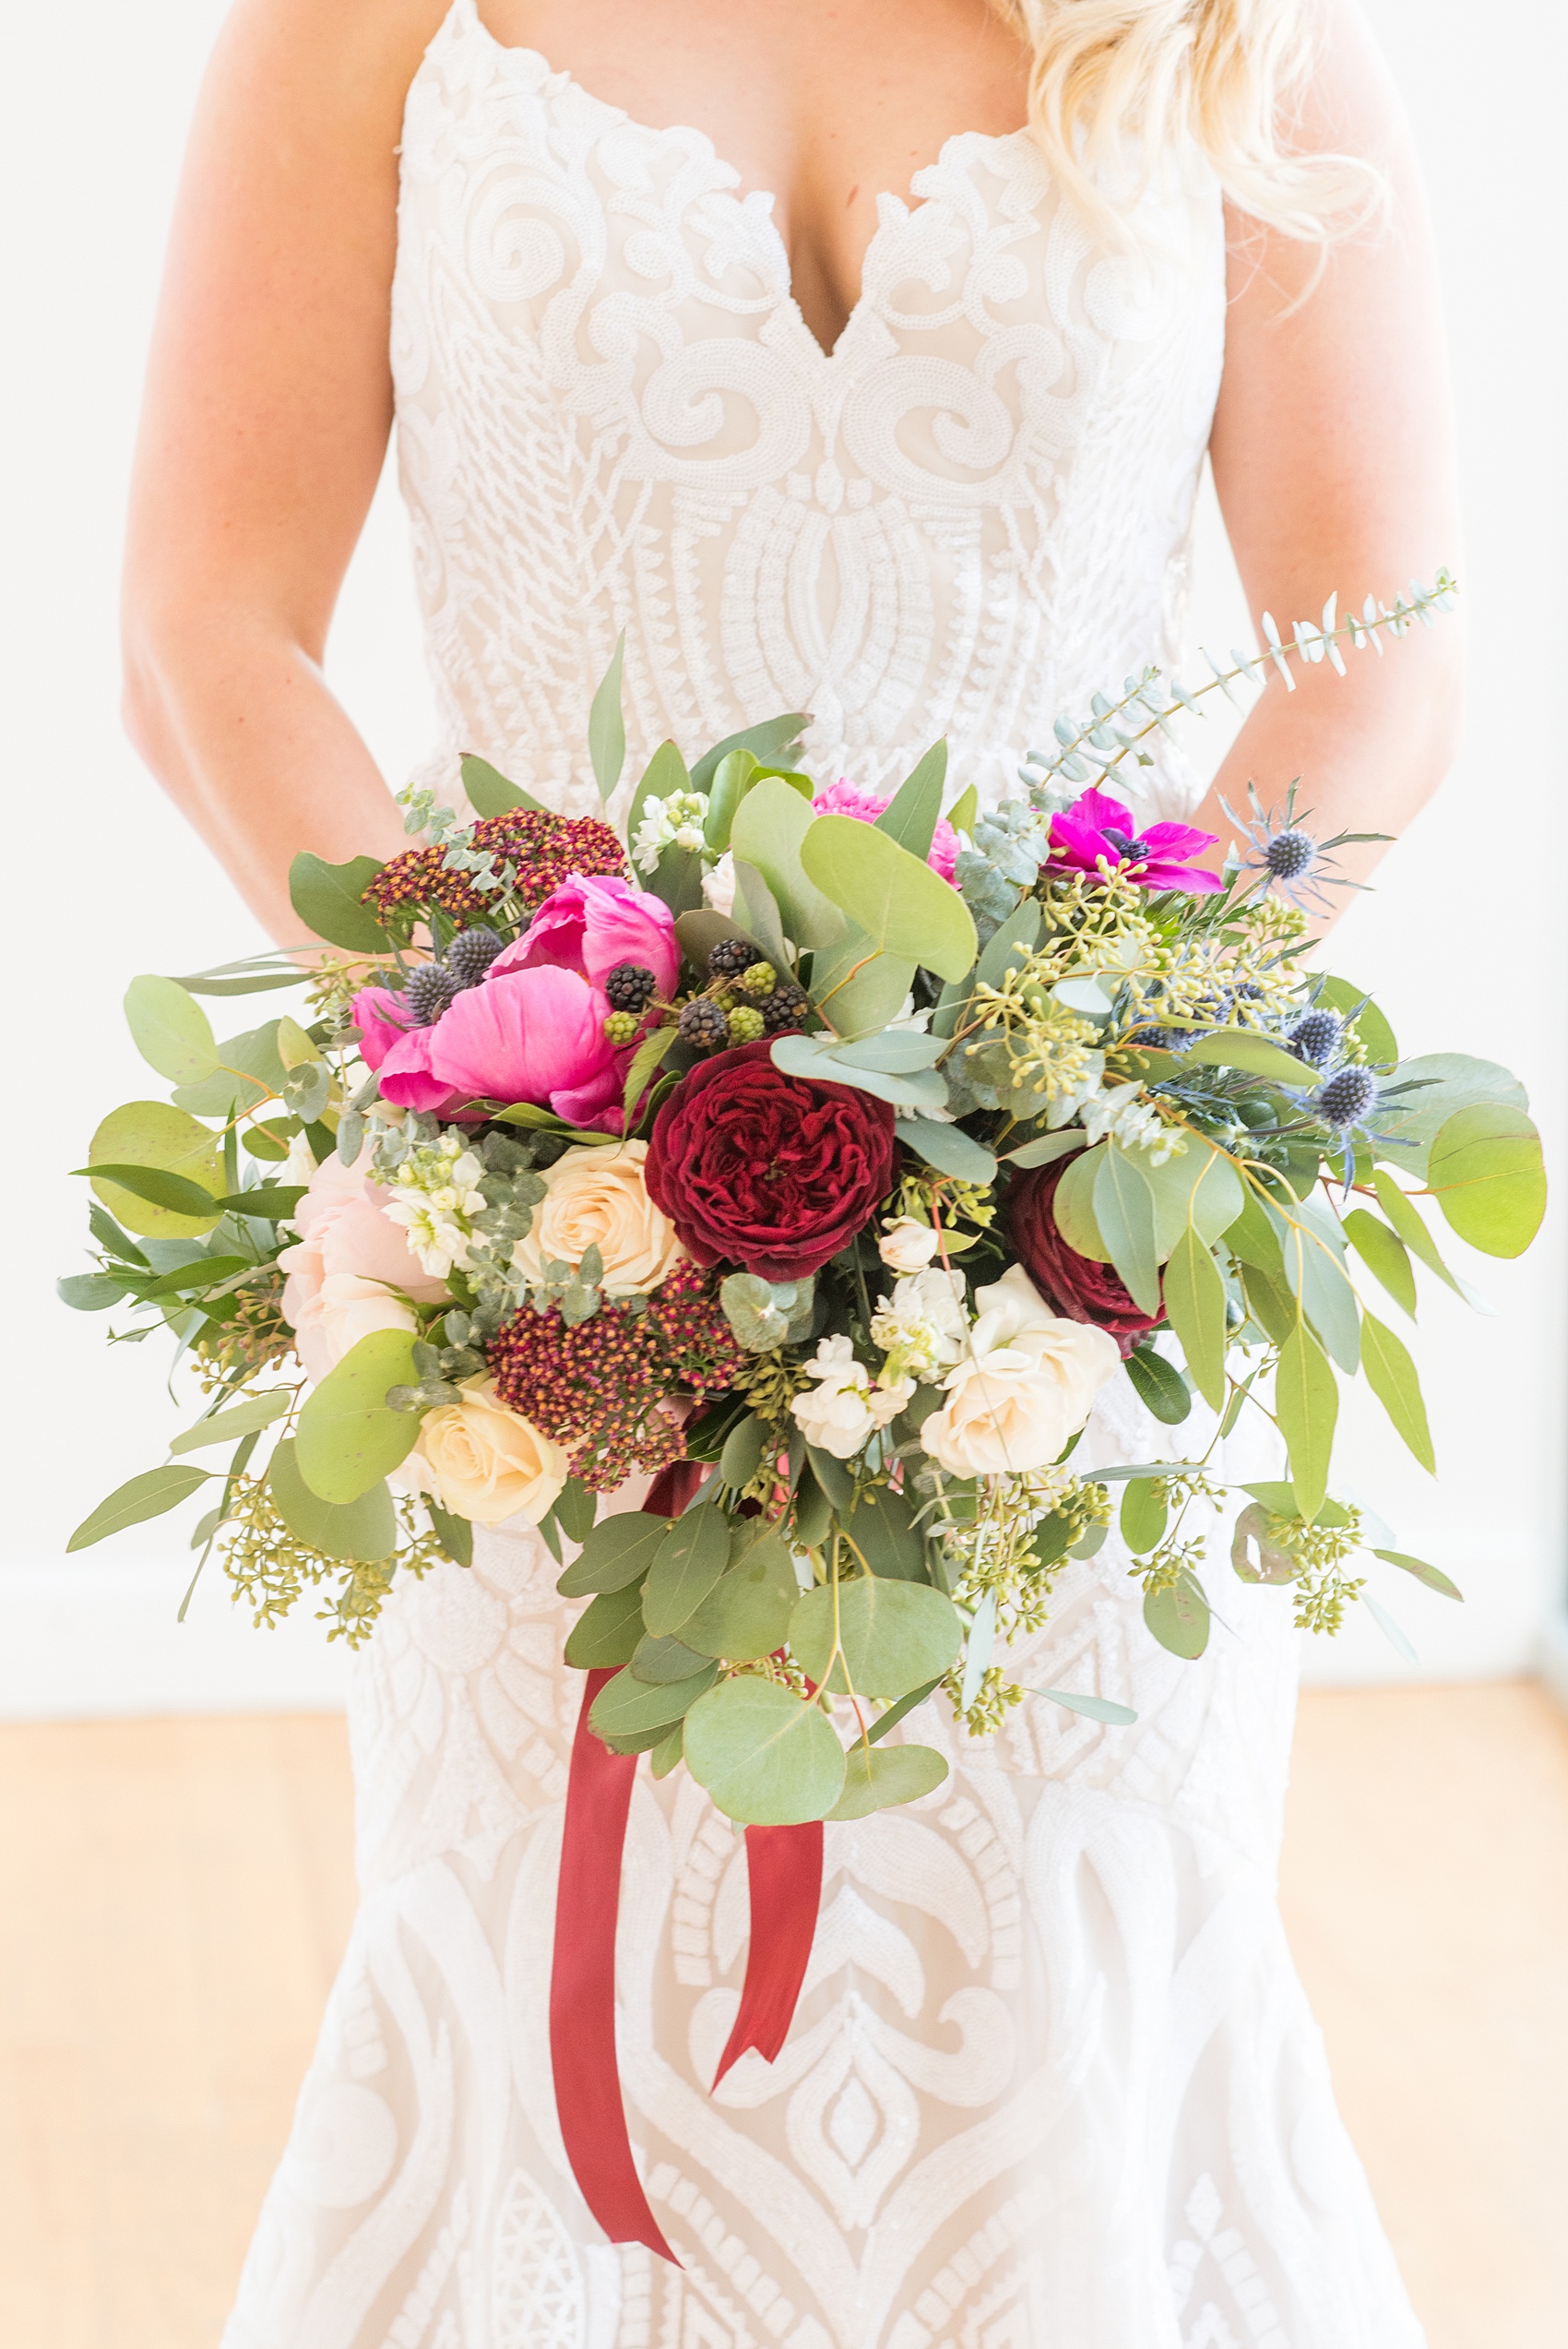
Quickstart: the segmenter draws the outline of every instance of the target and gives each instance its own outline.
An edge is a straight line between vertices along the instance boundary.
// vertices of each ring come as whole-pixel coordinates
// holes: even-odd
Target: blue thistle
[[[1340,1068],[1318,1090],[1313,1104],[1323,1122],[1343,1134],[1364,1122],[1375,1107],[1378,1092],[1377,1080],[1371,1071],[1363,1067],[1352,1065]]]
[[[1323,1008],[1314,1008],[1304,1012],[1289,1031],[1289,1045],[1301,1058],[1318,1068],[1329,1068],[1339,1052],[1343,1032],[1342,1022],[1333,1011]]]

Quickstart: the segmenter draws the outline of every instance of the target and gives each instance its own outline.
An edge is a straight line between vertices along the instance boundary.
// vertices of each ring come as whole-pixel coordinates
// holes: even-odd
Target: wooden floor
[[[342,1723],[327,1717],[0,1727],[0,2342],[6,2349],[214,2349],[255,2212],[278,2152],[350,1913],[349,1784]],[[1303,1701],[1284,1878],[1290,1936],[1329,2043],[1339,2093],[1434,2349],[1564,2349],[1568,2328],[1568,1722],[1532,1687],[1312,1694]]]

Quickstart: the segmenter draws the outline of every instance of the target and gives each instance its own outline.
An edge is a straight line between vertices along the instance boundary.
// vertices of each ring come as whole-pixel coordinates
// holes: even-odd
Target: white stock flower
[[[937,1233],[931,1227],[911,1217],[901,1216],[886,1222],[878,1247],[881,1259],[889,1270],[900,1273],[914,1273],[931,1264],[938,1253],[939,1240]]]
[[[647,799],[632,847],[634,860],[638,869],[648,876],[655,872],[663,851],[671,844],[690,850],[703,848],[709,795],[690,790],[674,792],[664,798]]]
[[[716,864],[706,873],[703,883],[704,899],[709,907],[728,919],[732,916],[737,885],[733,854],[727,849]]]
[[[1151,1164],[1158,1165],[1185,1151],[1185,1138],[1162,1121],[1147,1098],[1141,1098],[1143,1089],[1136,1079],[1099,1092],[1083,1110],[1082,1123],[1091,1147],[1110,1135],[1123,1148],[1147,1150]]]
[[[930,1380],[960,1360],[968,1332],[962,1276],[933,1266],[896,1282],[892,1298],[882,1297],[871,1326],[872,1338],[886,1355],[882,1378]]]
[[[454,1267],[466,1266],[473,1218],[484,1210],[485,1199],[477,1186],[484,1171],[481,1161],[455,1130],[448,1128],[434,1146],[410,1152],[398,1169],[384,1213],[405,1230],[410,1249],[425,1271],[443,1280]]]
[[[1050,1466],[1087,1420],[1096,1394],[1121,1365],[1120,1349],[1105,1330],[1053,1316],[1021,1267],[1014,1265],[998,1282],[976,1290],[978,1317],[971,1334],[970,1351],[943,1382],[948,1401],[921,1425],[922,1447],[949,1473],[964,1476],[1024,1473]]]
[[[911,1398],[913,1384],[906,1379],[873,1387],[867,1369],[855,1359],[849,1339],[838,1334],[819,1341],[815,1361],[804,1366],[818,1387],[793,1399],[791,1413],[811,1445],[844,1461],[857,1456],[876,1429],[886,1426]]]

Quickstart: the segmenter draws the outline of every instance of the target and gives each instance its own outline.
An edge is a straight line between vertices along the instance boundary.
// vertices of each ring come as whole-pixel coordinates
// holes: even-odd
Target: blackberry
[[[684,1042],[704,1048],[715,1048],[729,1043],[729,1026],[725,1012],[717,1003],[707,997],[696,997],[686,1004],[681,1011],[678,1023],[679,1034]]]
[[[628,961],[618,964],[612,969],[604,984],[604,992],[614,1012],[642,1013],[657,996],[658,984],[655,973],[647,968]]]
[[[712,979],[730,980],[736,979],[756,960],[755,950],[748,940],[741,937],[727,937],[719,940],[712,948],[707,959],[707,975]]]
[[[487,975],[491,965],[502,950],[503,941],[493,930],[484,925],[473,925],[459,932],[448,946],[445,959],[445,966],[459,991],[481,984]]]
[[[428,1026],[436,1023],[460,990],[459,983],[439,963],[433,962],[420,965],[410,973],[402,1000],[412,1025]]]
[[[1289,828],[1273,835],[1269,840],[1264,852],[1264,862],[1272,877],[1289,882],[1300,879],[1309,872],[1315,861],[1317,853],[1316,845],[1312,837],[1299,828]]]
[[[774,1034],[803,1027],[809,1002],[805,991],[792,981],[781,981],[773,993],[760,1007],[766,1033]]]
[[[751,963],[740,975],[737,984],[749,995],[760,997],[771,994],[777,984],[777,974],[772,965],[764,960]]]
[[[1288,1040],[1291,1049],[1301,1058],[1319,1069],[1327,1067],[1338,1051],[1342,1031],[1341,1020],[1329,1009],[1319,1008],[1308,1010],[1300,1017],[1289,1031]]]
[[[763,1011],[751,1006],[738,1006],[730,1011],[727,1021],[728,1041],[735,1046],[754,1041],[766,1032],[766,1025]]]
[[[1324,1123],[1337,1129],[1346,1131],[1362,1121],[1371,1113],[1377,1096],[1377,1082],[1370,1071],[1357,1065],[1341,1068],[1321,1087],[1315,1098],[1315,1108]]]
[[[612,1045],[620,1048],[634,1042],[637,1036],[641,1026],[641,1017],[636,1013],[613,1010],[602,1023],[604,1035]]]

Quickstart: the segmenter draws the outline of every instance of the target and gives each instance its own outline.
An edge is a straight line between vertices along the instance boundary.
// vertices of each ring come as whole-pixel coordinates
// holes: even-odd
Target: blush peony
[[[763,1038],[701,1062],[663,1105],[656,1118],[646,1172],[649,1196],[670,1219],[691,1256],[701,1265],[731,1263],[770,1281],[788,1282],[812,1274],[863,1228],[897,1177],[894,1108],[855,1089],[787,1076],[772,1065],[770,1039]]]
[[[295,1332],[296,1350],[310,1379],[319,1382],[366,1333],[384,1329],[413,1330],[416,1320],[406,1299],[430,1304],[446,1299],[445,1284],[422,1271],[398,1226],[385,1212],[391,1195],[361,1170],[361,1162],[348,1169],[334,1153],[315,1171],[294,1220],[300,1241],[281,1251],[279,1260],[287,1275],[280,1308]]]

